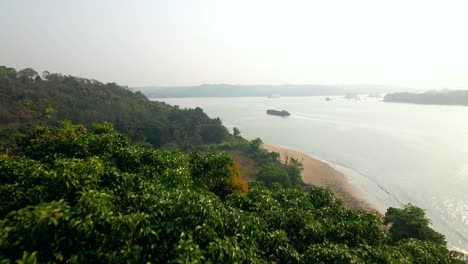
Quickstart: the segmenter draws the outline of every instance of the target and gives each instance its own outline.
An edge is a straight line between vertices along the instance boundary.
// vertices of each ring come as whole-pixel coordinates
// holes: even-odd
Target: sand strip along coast
[[[373,210],[377,211],[377,209],[365,200],[363,195],[353,186],[348,181],[345,175],[331,167],[330,165],[301,152],[285,148],[267,144],[263,144],[261,147],[268,151],[279,153],[282,161],[284,161],[286,157],[290,157],[299,160],[303,165],[302,177],[304,182],[316,186],[327,187],[349,208],[369,210]]]

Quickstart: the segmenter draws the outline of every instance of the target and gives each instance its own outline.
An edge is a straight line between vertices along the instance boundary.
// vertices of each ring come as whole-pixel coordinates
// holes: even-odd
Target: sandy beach
[[[344,174],[336,170],[329,165],[310,156],[300,152],[272,145],[264,144],[261,147],[271,152],[275,152],[279,153],[282,161],[287,156],[297,159],[303,164],[302,178],[305,183],[317,186],[327,187],[341,200],[342,200],[347,207],[352,208],[370,210],[377,210],[365,200],[363,195],[353,186],[348,181]]]

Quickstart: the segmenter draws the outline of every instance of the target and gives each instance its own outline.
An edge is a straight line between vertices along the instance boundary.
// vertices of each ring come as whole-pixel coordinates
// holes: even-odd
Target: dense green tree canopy
[[[429,227],[430,221],[425,216],[424,210],[408,203],[403,209],[389,207],[385,215],[384,220],[384,224],[391,224],[390,231],[393,240],[397,242],[404,239],[413,238],[426,241],[430,241],[442,245],[446,245],[445,237],[441,234],[436,232]]]
[[[301,188],[283,188],[277,184],[268,189],[262,184],[253,182],[246,194],[244,189],[232,185],[236,170],[235,165],[229,157],[219,153],[186,155],[179,151],[163,151],[144,148],[130,144],[126,136],[116,133],[110,124],[94,125],[88,128],[66,122],[57,127],[39,126],[25,134],[16,134],[14,149],[0,157],[0,263],[47,263],[307,263],[452,263],[445,245],[415,238],[392,241],[389,234],[383,227],[382,217],[378,213],[348,209],[328,190],[316,187],[305,190]],[[401,217],[395,216],[393,224]]]
[[[133,92],[126,88],[113,83],[104,84],[94,80],[46,72],[43,75],[44,79],[40,78],[37,72],[30,68],[19,71],[0,65],[0,128],[15,127],[28,121],[37,121],[36,116],[41,116],[46,109],[53,110],[48,112],[50,118],[46,120],[48,124],[54,124],[58,121],[71,120],[76,123],[80,123],[88,127],[95,122],[111,122],[117,130],[128,135],[134,142],[148,142],[157,147],[173,145],[183,147],[193,145],[219,143],[229,136],[229,132],[222,124],[220,119],[210,119],[201,108],[189,109],[182,109],[168,105],[162,102],[151,101],[139,92]]]
[[[39,76],[38,74],[34,69],[30,68],[26,68],[17,72],[17,77],[22,79],[25,80],[37,80],[35,79]]]
[[[276,183],[286,188],[292,187],[292,183],[287,171],[282,169],[280,165],[274,164],[268,164],[259,171],[255,177],[256,180],[263,182],[266,186],[270,187],[274,185]]]

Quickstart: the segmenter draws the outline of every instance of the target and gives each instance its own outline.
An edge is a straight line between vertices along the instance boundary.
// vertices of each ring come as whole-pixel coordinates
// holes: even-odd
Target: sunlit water
[[[452,245],[468,250],[468,107],[458,106],[437,106],[385,103],[378,100],[349,100],[334,96],[329,103],[322,97],[285,97],[272,99],[256,97],[257,98],[190,98],[162,99],[167,103],[184,107],[202,107],[210,117],[220,117],[227,128],[238,127],[244,137],[251,138],[259,137],[266,143],[298,150],[328,162],[333,166],[346,174],[351,182],[375,205],[383,212],[389,206],[400,206],[406,203],[411,203],[424,208],[435,229],[446,235],[448,241]],[[284,117],[266,115],[266,109],[288,110],[292,116]]]

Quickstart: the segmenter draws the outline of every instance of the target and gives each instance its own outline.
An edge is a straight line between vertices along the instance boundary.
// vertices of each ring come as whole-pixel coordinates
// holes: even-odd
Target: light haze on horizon
[[[232,1],[211,0],[191,1],[90,1],[29,0],[19,1],[0,0],[0,64],[17,68],[31,67],[39,71],[45,70],[133,86],[156,86],[196,85],[206,83],[251,84],[374,84],[430,88],[468,88],[468,37],[466,33],[468,1],[375,1],[370,0],[344,1]]]

